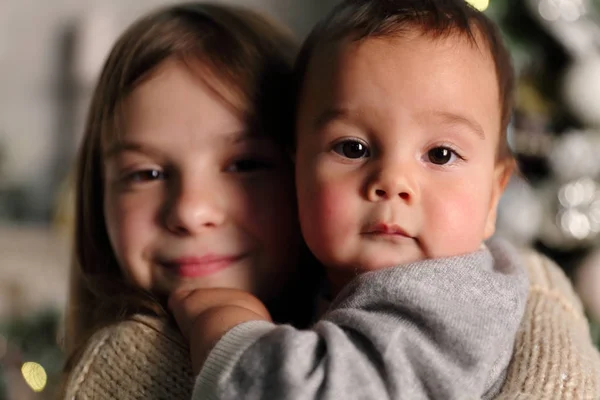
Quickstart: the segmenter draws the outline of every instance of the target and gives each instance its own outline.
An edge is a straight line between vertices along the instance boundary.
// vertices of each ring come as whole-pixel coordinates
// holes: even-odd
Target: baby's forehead
[[[387,120],[388,116],[400,112],[426,126],[476,126],[475,132],[497,133],[500,122],[501,104],[494,61],[488,51],[483,51],[477,44],[460,35],[439,37],[412,33],[410,35],[374,37],[358,40],[347,39],[331,46],[322,48],[306,74],[304,95],[300,104],[301,118],[317,118],[324,109],[345,110],[349,113],[372,114]],[[475,125],[469,121],[478,121]]]
[[[423,74],[416,74],[416,79],[425,83],[428,79],[427,72],[435,71],[443,73],[444,68],[461,70],[463,76],[482,71],[494,87],[498,89],[498,77],[494,57],[487,43],[480,34],[471,37],[467,34],[459,31],[444,35],[437,35],[418,29],[397,34],[369,36],[356,39],[350,35],[336,40],[324,41],[316,45],[301,83],[304,88],[308,86],[340,84],[340,77],[352,69],[354,79],[368,79],[375,69],[387,68],[390,81],[403,82],[410,78],[396,71],[419,70]],[[435,68],[437,63],[442,68]]]
[[[351,34],[335,39],[324,40],[316,45],[310,61],[319,63],[325,62],[334,64],[340,61],[340,57],[344,57],[349,55],[364,57],[365,55],[360,48],[369,47],[374,43],[386,44],[385,53],[401,52],[405,53],[407,48],[429,45],[432,52],[442,52],[449,49],[453,51],[468,50],[475,50],[482,57],[492,62],[489,66],[493,67],[494,59],[489,42],[484,36],[479,29],[474,28],[470,33],[457,30],[449,30],[443,34],[433,31],[428,31],[420,27],[395,33],[366,36],[358,38]],[[377,54],[370,53],[367,57],[371,57],[371,62],[377,62]]]

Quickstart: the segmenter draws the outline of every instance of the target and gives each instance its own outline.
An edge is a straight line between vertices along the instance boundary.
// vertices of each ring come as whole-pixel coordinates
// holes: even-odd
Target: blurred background
[[[0,399],[45,399],[51,397],[63,359],[58,345],[63,308],[66,300],[72,214],[71,174],[91,91],[106,55],[117,36],[134,19],[153,8],[173,1],[151,0],[1,0],[0,9]],[[470,0],[500,25],[512,53],[518,78],[516,109],[509,133],[509,140],[520,161],[521,175],[513,180],[501,202],[498,219],[498,233],[521,246],[533,246],[558,262],[573,281],[586,307],[591,321],[591,333],[600,344],[600,274],[600,0]],[[290,27],[301,39],[316,21],[335,4],[337,0],[237,0],[242,4],[262,10]]]

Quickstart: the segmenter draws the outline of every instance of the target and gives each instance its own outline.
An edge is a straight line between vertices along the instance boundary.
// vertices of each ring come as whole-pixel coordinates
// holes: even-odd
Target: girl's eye
[[[257,159],[243,159],[236,161],[230,166],[227,169],[228,172],[244,173],[248,173],[253,172],[258,170],[271,169],[273,168],[274,164],[268,161]]]
[[[370,153],[368,147],[363,143],[357,140],[345,140],[335,145],[333,149],[334,152],[346,158],[353,159],[357,159],[369,157]]]
[[[141,170],[135,171],[127,175],[124,179],[129,183],[139,183],[165,179],[165,174],[163,171],[156,169],[147,169],[145,170]]]
[[[455,151],[447,147],[439,146],[441,147],[436,147],[428,151],[427,156],[428,160],[432,163],[438,165],[445,165],[454,162],[458,156]]]

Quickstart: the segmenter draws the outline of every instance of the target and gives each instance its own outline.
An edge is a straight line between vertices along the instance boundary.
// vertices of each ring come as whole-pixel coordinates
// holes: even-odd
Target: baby
[[[196,398],[428,398],[458,399],[494,397],[502,386],[527,297],[527,278],[513,249],[497,241],[484,242],[494,234],[497,204],[515,164],[505,137],[510,115],[513,79],[510,58],[492,21],[461,0],[348,0],[341,3],[312,33],[305,43],[296,65],[299,90],[294,154],[300,223],[308,247],[325,267],[332,304],[326,314],[308,331],[273,324],[263,305],[250,294],[231,289],[210,289],[176,293],[169,302],[184,335],[191,338],[192,363],[200,373],[195,390]]]

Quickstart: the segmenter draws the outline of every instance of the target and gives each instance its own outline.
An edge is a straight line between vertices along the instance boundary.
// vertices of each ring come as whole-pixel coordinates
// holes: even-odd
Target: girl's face
[[[175,290],[217,287],[238,288],[252,292],[265,301],[275,296],[292,276],[299,250],[300,238],[296,212],[292,166],[284,151],[260,132],[250,132],[237,113],[185,65],[174,60],[167,60],[151,78],[139,85],[126,100],[124,106],[125,131],[121,139],[104,148],[104,209],[109,238],[124,275],[135,285],[160,295],[167,295]]]

